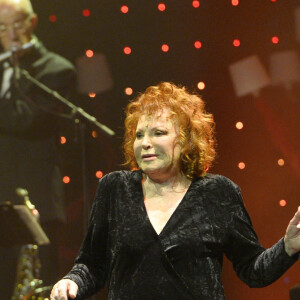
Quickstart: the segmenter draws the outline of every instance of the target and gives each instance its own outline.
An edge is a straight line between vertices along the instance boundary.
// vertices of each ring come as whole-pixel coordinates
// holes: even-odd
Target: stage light
[[[91,98],[95,98],[96,97],[96,93],[89,93],[89,97]]]
[[[276,2],[278,0],[269,0],[272,2]]]
[[[291,90],[294,84],[300,81],[300,59],[298,54],[296,50],[284,50],[278,52],[272,53],[269,58],[269,71],[271,78],[271,82],[273,86],[283,85],[287,90]]]
[[[68,176],[64,176],[63,179],[63,183],[67,184],[70,183],[70,177]]]
[[[198,8],[200,6],[200,2],[198,0],[194,0],[193,2],[192,0],[192,5],[194,8]]]
[[[92,130],[92,134],[91,134],[93,138],[97,138],[98,136],[98,132],[94,130],[93,132]]]
[[[125,5],[121,6],[121,10],[120,8],[121,12],[125,14],[129,12],[129,7]]]
[[[198,82],[197,86],[199,90],[204,90],[205,88],[205,83],[203,82]]]
[[[132,51],[130,47],[126,46],[128,47],[124,47],[123,51],[126,55],[130,55]]]
[[[65,144],[67,140],[66,137],[62,136],[60,138],[60,142],[61,144]]]
[[[89,49],[90,50],[86,50],[86,56],[90,58],[92,58],[94,56],[94,52],[93,51]]]
[[[163,3],[159,3],[158,6],[158,10],[161,11],[165,11],[166,9],[166,5]]]
[[[51,22],[56,22],[57,18],[56,15],[51,15],[50,14],[49,19]]]
[[[202,43],[200,41],[196,41],[194,42],[194,46],[196,49],[200,49],[202,47]]]
[[[93,57],[81,56],[76,58],[77,80],[77,91],[86,96],[92,93],[98,94],[102,93],[111,89],[114,85],[112,76],[110,71],[110,67],[106,58],[105,54],[95,52]]]
[[[241,43],[240,44],[240,40],[236,39],[233,40],[233,44],[235,47],[239,47]]]
[[[231,3],[233,6],[238,6],[239,4],[239,0],[232,0]]]
[[[251,94],[255,96],[259,93],[261,89],[269,85],[271,80],[267,72],[257,56],[256,55],[252,55],[241,60],[229,65],[229,72],[232,80],[235,93],[237,97],[242,97]]]
[[[83,16],[88,17],[90,16],[90,10],[88,9],[84,9],[82,12]]]
[[[242,170],[245,169],[246,166],[244,162],[239,162],[238,167],[238,168]]]
[[[162,51],[164,52],[168,52],[169,50],[169,46],[167,44],[163,44],[161,47]]]
[[[279,205],[282,207],[286,206],[287,205],[287,201],[283,199],[279,201]]]
[[[99,179],[103,177],[103,172],[99,170],[95,172],[97,173],[95,174],[98,179],[99,177]]]
[[[279,42],[279,38],[277,36],[273,36],[271,40],[273,44],[278,44]]]
[[[133,94],[133,89],[129,87],[126,87],[125,90],[125,94],[130,96],[131,95]]]
[[[239,130],[243,129],[244,126],[242,122],[241,123],[240,121],[236,123],[236,128]]]
[[[278,159],[278,161],[277,162],[279,166],[284,166],[285,162],[284,159]]]

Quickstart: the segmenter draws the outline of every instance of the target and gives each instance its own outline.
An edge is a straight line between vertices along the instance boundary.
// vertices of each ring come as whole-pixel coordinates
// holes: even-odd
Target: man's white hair
[[[29,15],[34,14],[34,11],[31,3],[30,0],[0,0],[0,6],[3,5],[7,5],[15,7],[16,10],[24,12],[24,13]]]

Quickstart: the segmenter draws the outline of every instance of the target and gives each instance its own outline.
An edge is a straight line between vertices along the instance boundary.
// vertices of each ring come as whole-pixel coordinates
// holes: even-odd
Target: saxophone
[[[17,268],[17,273],[15,285],[13,295],[11,300],[47,300],[50,298],[49,295],[52,287],[43,287],[43,281],[39,279],[41,266],[40,261],[38,255],[38,246],[33,244],[29,244],[21,246]],[[19,188],[17,188],[16,192],[23,200],[25,204],[34,216],[39,217],[38,211],[36,210],[34,205],[30,202],[27,190]]]

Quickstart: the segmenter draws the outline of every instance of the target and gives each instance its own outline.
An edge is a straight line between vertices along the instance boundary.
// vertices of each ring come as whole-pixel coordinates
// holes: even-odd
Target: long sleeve
[[[109,174],[100,180],[94,202],[86,235],[78,255],[75,261],[75,265],[65,278],[73,280],[79,287],[76,300],[85,298],[95,293],[104,287],[107,278],[106,259],[107,238],[108,228],[108,210],[109,190],[108,186]]]
[[[270,248],[266,249],[262,247],[253,228],[250,218],[244,206],[239,187],[234,186],[231,195],[232,195],[233,205],[229,219],[228,238],[225,252],[228,258],[232,261],[234,269],[241,280],[251,287],[263,287],[272,283],[280,277],[289,267],[295,263],[298,257],[297,254],[291,257],[285,252],[283,238]]]

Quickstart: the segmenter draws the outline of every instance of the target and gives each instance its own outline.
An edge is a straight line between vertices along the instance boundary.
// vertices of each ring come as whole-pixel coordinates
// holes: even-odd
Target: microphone
[[[15,54],[21,51],[27,50],[32,48],[35,44],[34,40],[33,40],[29,42],[24,44],[20,47],[12,47],[10,51],[7,51],[1,54],[0,55],[0,62],[5,60],[9,58]]]

